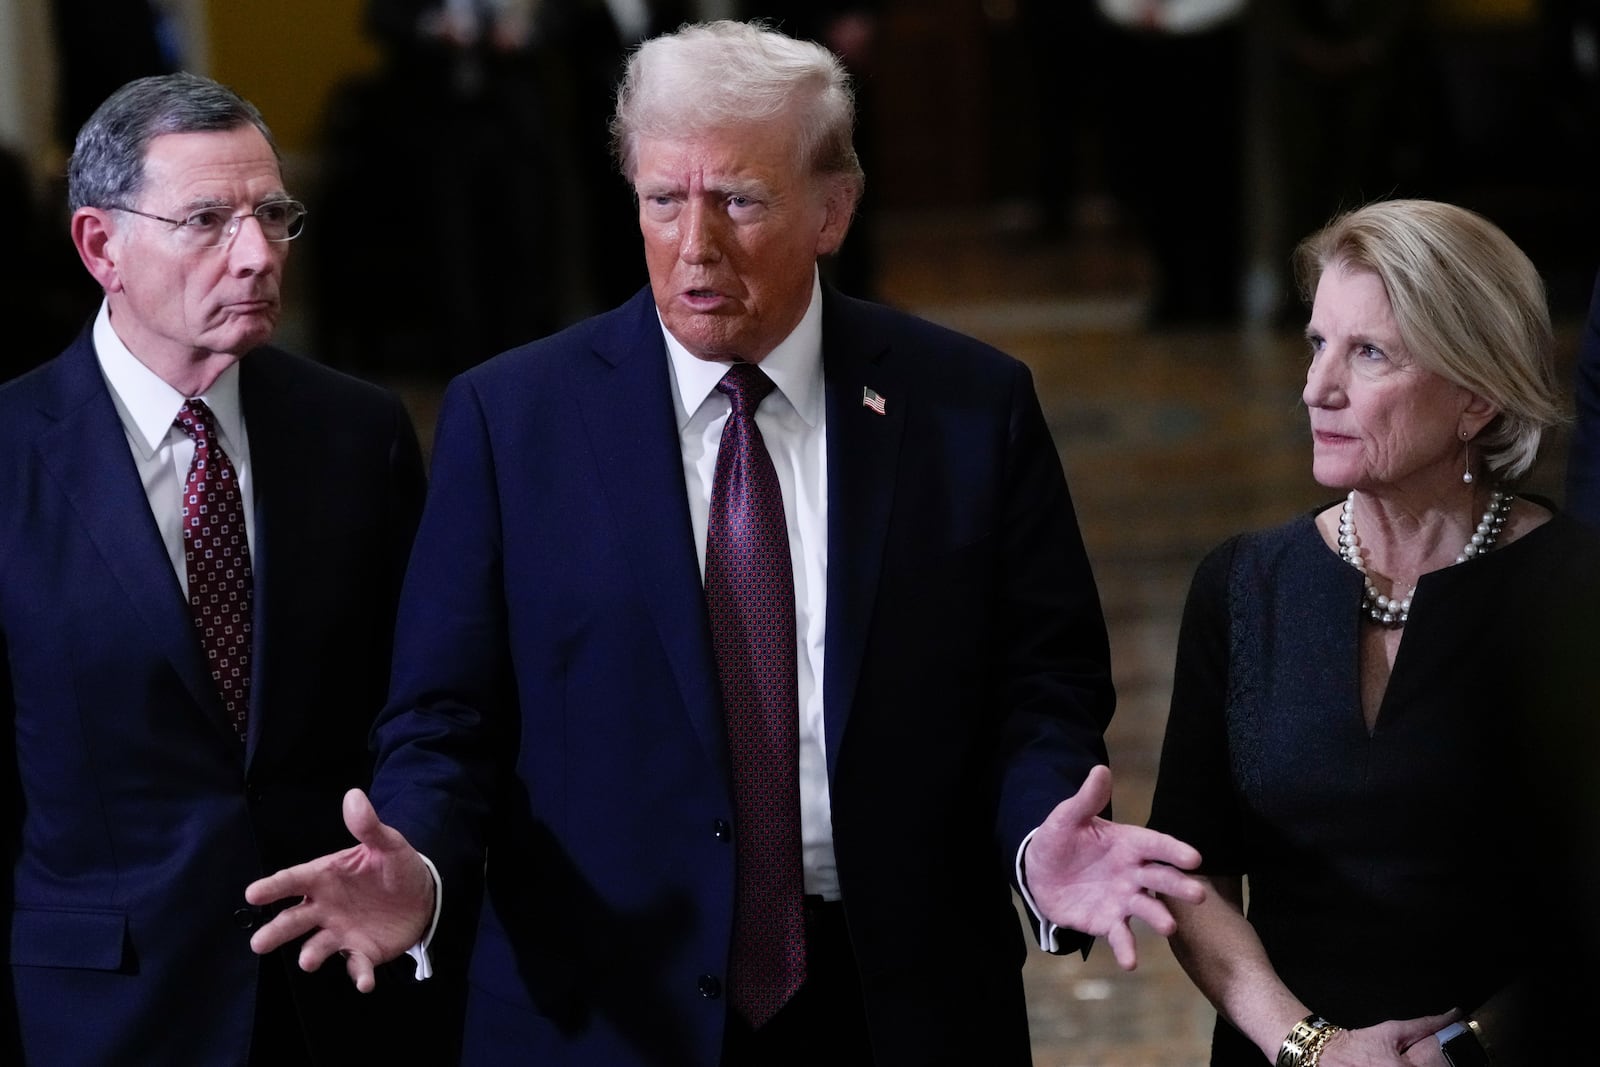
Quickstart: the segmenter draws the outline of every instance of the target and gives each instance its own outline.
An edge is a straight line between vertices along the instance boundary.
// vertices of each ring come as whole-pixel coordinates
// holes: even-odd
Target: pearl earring
[[[1471,467],[1470,438],[1465,430],[1462,430],[1461,435],[1464,444],[1465,462],[1465,467],[1462,480],[1465,485],[1471,485],[1475,480]]]

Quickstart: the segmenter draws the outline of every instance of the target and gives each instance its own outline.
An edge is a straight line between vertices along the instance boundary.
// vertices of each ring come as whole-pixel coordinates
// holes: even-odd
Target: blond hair
[[[1520,481],[1533,467],[1544,431],[1565,422],[1554,363],[1554,343],[1544,283],[1531,261],[1502,230],[1472,211],[1439,201],[1397,199],[1372,203],[1339,216],[1296,248],[1295,264],[1302,295],[1309,305],[1323,273],[1332,268],[1370,272],[1382,282],[1403,344],[1421,367],[1492,402],[1500,412],[1475,439],[1487,469],[1502,483]]]

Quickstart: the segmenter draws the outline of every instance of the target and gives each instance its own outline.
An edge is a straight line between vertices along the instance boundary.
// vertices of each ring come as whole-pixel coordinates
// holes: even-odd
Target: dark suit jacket
[[[251,1044],[258,984],[284,991],[281,1012],[267,1014],[271,1039],[304,1023],[311,1048],[332,1063],[367,1062],[368,1037],[356,1030],[381,1003],[355,995],[338,965],[310,977],[292,966],[292,951],[259,960],[247,946],[257,915],[243,903],[243,888],[262,874],[350,844],[339,815],[341,794],[370,777],[367,731],[383,699],[399,582],[425,491],[418,443],[398,398],[367,384],[273,349],[254,351],[241,364],[240,395],[251,446],[255,515],[255,651],[249,738],[243,750],[225,720],[178,583],[138,477],[87,330],[63,355],[0,389],[0,778],[0,824],[7,860],[0,890],[6,927],[0,1033],[0,1060],[44,1064],[243,1064]]]
[[[1566,510],[1575,516],[1600,526],[1600,274],[1597,274],[1595,288],[1576,363],[1575,392],[1575,423],[1570,445],[1566,478]]]
[[[721,1048],[734,876],[728,758],[661,331],[647,290],[619,309],[485,363],[451,383],[440,419],[429,498],[402,599],[391,700],[377,729],[381,762],[373,788],[381,814],[441,867],[447,916],[487,857],[487,896],[472,965],[466,1044],[468,1063],[716,1065]],[[1026,947],[1009,888],[1019,841],[1100,762],[1112,702],[1105,626],[1064,480],[1026,368],[991,348],[914,318],[823,290],[829,499],[825,713],[834,838],[843,899],[881,1064],[1028,1064],[1028,1038],[1019,974]],[[862,406],[864,386],[887,398],[884,416]]]

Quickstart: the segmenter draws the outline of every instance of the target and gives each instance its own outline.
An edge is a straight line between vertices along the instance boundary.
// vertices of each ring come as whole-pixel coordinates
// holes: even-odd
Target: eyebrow
[[[763,201],[771,199],[772,193],[767,184],[757,179],[735,180],[721,182],[712,187],[708,187],[707,191],[719,197],[744,196]]]
[[[186,213],[215,208],[227,208],[232,209],[240,206],[229,200],[214,196],[200,196],[189,201],[182,209]],[[265,194],[256,202],[256,206],[271,203],[296,199],[281,189]]]

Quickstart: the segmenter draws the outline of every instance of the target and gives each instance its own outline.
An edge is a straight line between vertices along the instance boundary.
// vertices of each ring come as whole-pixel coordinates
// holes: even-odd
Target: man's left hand
[[[1201,881],[1181,872],[1199,866],[1199,852],[1178,839],[1146,828],[1109,821],[1099,816],[1111,799],[1111,770],[1104,765],[1093,768],[1077,793],[1057,806],[1033,835],[1024,854],[1027,887],[1042,917],[1059,926],[1107,938],[1119,965],[1127,971],[1136,967],[1137,955],[1130,919],[1137,917],[1163,937],[1172,935],[1177,924],[1157,893],[1197,904],[1206,897]]]

